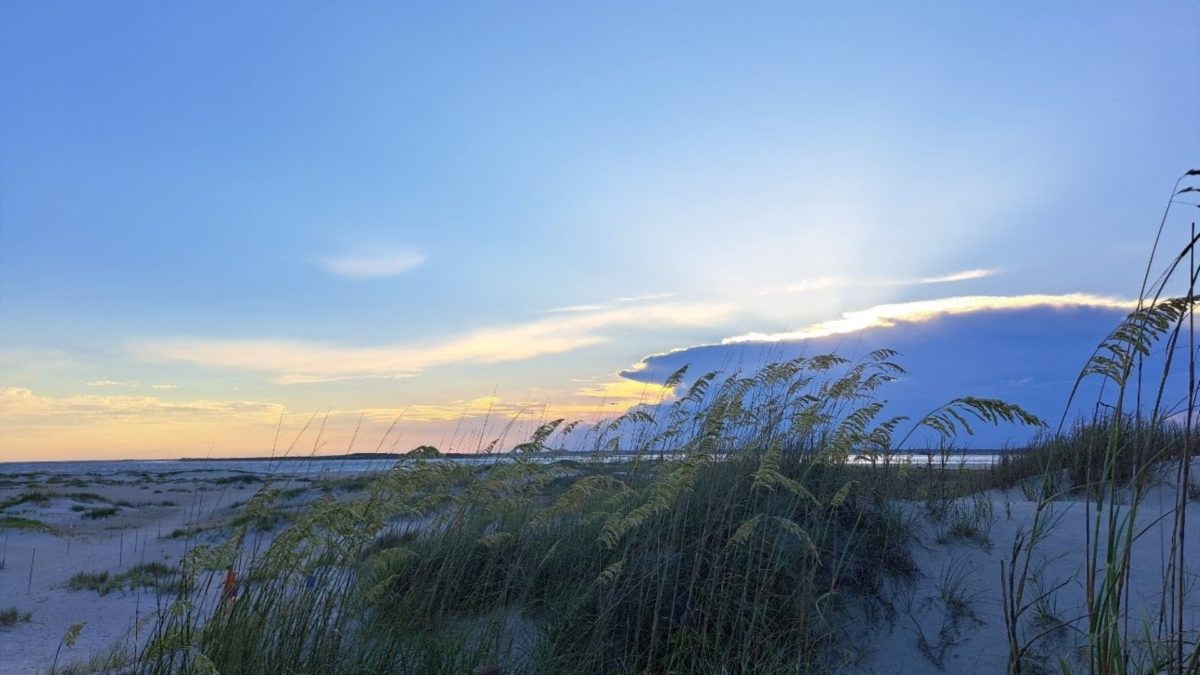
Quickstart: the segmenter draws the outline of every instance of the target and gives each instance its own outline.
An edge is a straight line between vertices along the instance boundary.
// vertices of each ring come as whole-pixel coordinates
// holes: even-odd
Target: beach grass
[[[37,532],[55,532],[54,528],[38,520],[25,517],[0,515],[0,530],[23,530]]]
[[[66,586],[73,591],[93,591],[102,596],[114,591],[142,587],[161,588],[165,591],[173,591],[178,587],[171,579],[177,575],[178,571],[162,563],[152,562],[137,565],[124,572],[113,574],[106,572],[80,572],[71,577]]]
[[[751,373],[708,373],[688,380],[684,368],[662,383],[675,396],[600,422],[548,421],[508,452],[490,454],[504,439],[480,447],[493,462],[463,466],[424,452],[398,461],[392,470],[325,493],[282,523],[265,547],[251,547],[287,490],[267,481],[245,505],[225,542],[192,546],[181,567],[179,592],[135,658],[144,672],[377,672],[462,673],[488,663],[507,673],[823,673],[851,669],[865,659],[861,636],[895,619],[890,589],[916,579],[917,517],[932,523],[935,543],[962,553],[999,546],[1004,555],[995,578],[1003,604],[1003,629],[1009,674],[1162,672],[1178,675],[1200,671],[1200,649],[1187,619],[1195,562],[1186,559],[1187,503],[1196,497],[1189,471],[1197,448],[1194,425],[1197,379],[1192,317],[1196,274],[1194,234],[1162,272],[1148,270],[1137,307],[1088,358],[1079,382],[1104,382],[1092,414],[1073,425],[1047,425],[1011,402],[957,397],[917,421],[887,416],[885,390],[903,371],[894,352],[881,349],[853,362],[832,354],[801,357]],[[966,627],[980,623],[966,565],[951,557],[935,580],[939,625],[915,628],[917,647],[939,669]],[[1085,598],[1082,616],[1063,616],[1042,554],[1068,500],[1085,510],[1080,583]],[[1162,579],[1157,602],[1134,618],[1129,603],[1143,499],[1159,485],[1167,485],[1162,566],[1142,573]],[[953,444],[976,423],[1039,426],[1044,433],[1024,452],[1007,454],[989,470],[969,472],[946,461]],[[1033,513],[1010,540],[993,541],[1000,503],[1010,519],[1012,504],[994,497],[1017,489]],[[916,466],[891,461],[914,438],[932,438],[930,462]],[[1171,372],[1182,379],[1187,398],[1182,406],[1164,403]],[[1054,653],[1045,641],[1067,630],[1075,646]],[[589,450],[586,461],[553,459],[568,446]]]
[[[657,418],[639,409],[572,435],[578,426],[555,420],[542,426],[514,453],[498,454],[486,465],[466,466],[414,457],[336,497],[329,493],[303,510],[256,557],[240,557],[245,541],[276,509],[284,490],[265,485],[244,507],[225,544],[195,546],[184,563],[181,602],[199,608],[225,569],[241,570],[239,597],[205,610],[170,612],[140,656],[153,671],[192,669],[198,654],[220,672],[457,672],[491,661],[515,672],[715,672],[727,667],[744,672],[795,672],[797,667],[826,671],[856,656],[846,628],[864,617],[886,614],[885,584],[915,576],[910,519],[895,500],[953,501],[969,495],[987,476],[940,465],[921,468],[888,464],[903,419],[882,417],[877,391],[903,371],[886,349],[853,362],[828,354],[770,366],[750,376],[702,375]],[[962,418],[1037,424],[1037,419],[1009,403],[963,397],[910,424],[950,437]],[[597,449],[588,461],[546,461],[541,457],[569,438]],[[874,467],[848,464],[852,454],[879,460]]]

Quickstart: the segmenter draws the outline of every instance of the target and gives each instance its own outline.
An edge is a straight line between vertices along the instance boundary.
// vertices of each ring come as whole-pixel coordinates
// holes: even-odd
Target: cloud
[[[558,307],[546,310],[550,313],[570,313],[596,311],[608,309],[618,305],[647,302],[675,297],[676,293],[653,293],[643,295],[619,297],[605,303],[591,304],[581,304]]]
[[[852,286],[863,283],[840,277],[819,277],[821,278],[808,279],[786,285],[778,290],[788,293],[806,292],[816,290],[822,290],[832,288]]]
[[[104,378],[86,381],[84,385],[90,387],[107,388],[111,387],[128,388],[143,388],[148,385],[143,385],[136,381],[123,381]],[[154,390],[162,390],[177,389],[179,385],[171,384],[154,384],[147,387]]]
[[[971,269],[944,275],[920,278],[917,283],[924,284],[932,284],[947,283],[979,279],[994,275],[998,271],[991,269]]]
[[[37,395],[32,389],[17,387],[0,388],[0,419],[12,422],[23,419],[52,417],[59,423],[77,422],[82,419],[99,417],[108,420],[122,420],[172,417],[176,418],[244,416],[262,417],[267,420],[277,418],[284,409],[283,405],[250,401],[229,401],[205,399],[177,402],[149,396],[125,396],[79,395],[59,397]]]
[[[562,418],[572,420],[605,418],[620,414],[639,404],[655,404],[664,398],[656,392],[669,392],[658,384],[634,382],[626,380],[611,383],[610,395],[602,396],[602,389],[575,394],[584,400],[536,401],[508,401],[495,396],[488,396],[445,403],[417,404],[402,407],[370,408],[359,411],[336,411],[332,414],[342,417],[356,417],[360,415],[373,422],[386,424],[398,419],[401,424],[451,422],[490,419],[507,425],[511,422]]]
[[[797,293],[840,288],[879,288],[949,283],[981,279],[997,274],[998,270],[979,268],[938,275],[917,278],[899,279],[878,279],[831,276],[801,280],[778,288],[761,291],[760,294],[769,294],[778,292],[789,293]]]
[[[339,411],[339,414],[360,414],[366,419],[377,422],[390,422],[397,419],[402,423],[433,422],[444,422],[465,419],[472,419],[492,415],[502,418],[520,413],[522,408],[503,401],[494,395],[465,400],[458,400],[445,403],[417,404],[400,407],[384,407],[368,408],[361,411]]]
[[[1062,296],[1017,296],[1009,298],[964,298],[876,307],[842,316],[865,319],[854,324],[869,324],[855,331],[833,330],[851,325],[830,326],[828,321],[788,334],[771,334],[767,340],[733,340],[649,355],[619,375],[635,382],[662,382],[683,365],[691,366],[681,387],[685,389],[699,376],[710,371],[750,374],[769,364],[817,354],[836,353],[853,360],[881,347],[899,351],[898,362],[908,371],[902,378],[889,384],[881,395],[890,404],[885,416],[897,414],[918,418],[951,398],[967,395],[1002,399],[1020,404],[1054,425],[1066,414],[1069,423],[1078,414],[1091,415],[1101,382],[1097,377],[1085,381],[1071,409],[1066,408],[1067,400],[1078,375],[1096,346],[1136,305],[1131,301],[1077,294]],[[1023,442],[1033,430],[1004,427],[994,429],[985,425],[974,440],[975,447],[998,447],[1006,441]],[[1167,386],[1169,401],[1186,394],[1186,369],[1181,369]],[[1161,373],[1164,344],[1156,344],[1146,365],[1148,373]]]
[[[1018,309],[1034,307],[1092,307],[1132,311],[1136,306],[1136,301],[1080,293],[1059,295],[1034,294],[1015,296],[963,296],[931,300],[886,304],[844,313],[841,318],[816,323],[799,330],[775,333],[749,333],[724,339],[723,344],[746,342],[773,342],[803,340],[853,332],[875,327],[890,327],[902,322],[920,322],[941,316],[963,314],[987,310]]]
[[[668,398],[674,391],[659,383],[636,381],[622,378],[598,383],[590,382],[555,401],[548,400],[518,402],[505,400],[495,395],[440,404],[420,404],[397,408],[379,408],[362,411],[366,417],[379,421],[389,421],[399,417],[402,421],[417,422],[449,421],[463,419],[476,419],[488,416],[501,421],[529,416],[551,419],[561,417],[571,419],[603,417],[620,414],[635,406],[643,404],[655,404]]]
[[[593,398],[620,404],[626,404],[626,407],[640,403],[654,403],[672,394],[674,390],[654,382],[642,382],[625,379],[612,381],[581,387],[575,391],[575,396],[586,398]]]
[[[317,263],[330,273],[339,276],[358,279],[382,278],[400,275],[412,270],[424,263],[426,258],[422,253],[407,249],[395,249],[384,253],[355,254],[318,258]]]
[[[100,378],[100,379],[92,380],[84,383],[85,386],[94,387],[134,387],[138,385],[138,382],[111,380],[113,379]]]
[[[554,308],[546,311],[552,313],[566,313],[589,312],[607,309],[609,305],[597,304],[583,304],[579,305],[573,305]]]
[[[461,363],[496,363],[516,361],[573,351],[608,341],[610,329],[651,324],[659,326],[711,326],[732,316],[735,307],[724,304],[678,304],[658,303],[576,313],[512,325],[479,329],[433,342],[404,343],[367,347],[352,347],[298,340],[239,340],[177,339],[150,341],[130,346],[135,355],[152,360],[180,361],[211,367],[275,373],[277,382],[291,384],[362,378],[410,377],[431,367]]]
[[[655,293],[633,296],[620,297],[613,300],[614,303],[630,303],[664,299],[675,297],[677,293],[669,292],[663,292],[661,293]]]

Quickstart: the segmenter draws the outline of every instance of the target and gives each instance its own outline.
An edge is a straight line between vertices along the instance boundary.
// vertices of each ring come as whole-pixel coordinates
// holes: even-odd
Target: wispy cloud
[[[91,417],[110,419],[178,417],[186,419],[195,416],[216,416],[220,417],[249,415],[271,421],[285,409],[281,405],[261,402],[216,400],[168,401],[156,397],[142,396],[79,395],[60,397],[38,395],[32,389],[17,387],[0,388],[0,419],[15,421],[20,418],[41,417],[52,417],[68,423]]]
[[[597,311],[600,310],[607,309],[609,305],[599,304],[581,304],[579,305],[572,305],[554,308],[546,311],[552,313],[571,313]]]
[[[981,268],[961,271],[944,275],[925,277],[918,280],[919,284],[933,284],[948,283],[972,280],[984,278],[996,274],[998,270]]]
[[[671,292],[663,292],[659,293],[653,293],[641,295],[620,297],[613,300],[614,303],[627,303],[642,302],[665,299],[674,297],[678,294]]]
[[[892,326],[904,322],[921,322],[940,316],[962,314],[985,310],[1016,309],[1040,306],[1047,307],[1098,307],[1114,309],[1133,310],[1136,305],[1136,301],[1077,293],[1058,295],[1035,294],[1014,296],[966,296],[880,305],[857,311],[846,312],[840,318],[816,323],[806,328],[793,331],[774,333],[752,333],[726,338],[721,344],[748,342],[773,342],[809,339],[853,332],[870,328]]]
[[[424,263],[426,258],[422,253],[410,249],[400,248],[382,252],[349,254],[316,258],[317,263],[327,271],[332,274],[344,277],[361,279],[382,278],[400,275],[412,270]]]
[[[839,288],[843,289],[858,288],[876,288],[910,286],[950,283],[981,279],[1000,273],[995,269],[979,268],[938,275],[917,278],[895,279],[879,279],[831,276],[800,280],[780,287],[761,291],[760,294],[769,294],[778,292],[789,293],[800,293]]]
[[[143,385],[137,381],[126,381],[101,378],[84,382],[84,386],[100,388],[147,388],[155,390],[164,390],[177,389],[179,385],[171,384],[161,384]]]
[[[569,305],[545,310],[550,313],[570,313],[596,311],[608,309],[621,305],[647,302],[675,297],[676,293],[654,293],[642,295],[619,297],[603,303]]]
[[[777,290],[787,293],[807,292],[817,290],[821,290],[840,287],[846,287],[860,283],[850,279],[839,277],[820,277],[816,278],[803,280],[786,285]]]
[[[519,324],[481,329],[447,337],[436,342],[402,343],[369,347],[351,347],[297,340],[236,340],[180,339],[150,341],[130,346],[135,355],[153,360],[181,361],[212,367],[275,373],[277,382],[289,384],[358,378],[407,377],[432,367],[458,363],[495,363],[516,361],[572,351],[607,341],[613,329],[652,323],[659,326],[711,326],[727,319],[736,308],[727,304],[701,304],[658,303],[575,313]]]
[[[104,378],[86,381],[84,386],[95,387],[133,387],[138,386],[138,382],[128,381],[121,381]]]

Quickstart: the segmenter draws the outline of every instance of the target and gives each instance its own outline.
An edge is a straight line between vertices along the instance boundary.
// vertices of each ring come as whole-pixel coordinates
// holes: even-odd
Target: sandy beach
[[[155,473],[137,470],[76,475],[33,472],[0,474],[0,561],[0,609],[16,608],[16,621],[0,627],[0,673],[40,673],[70,665],[74,672],[90,672],[105,654],[142,645],[156,614],[170,604],[176,567],[191,545],[222,542],[243,505],[263,484],[264,476],[246,471],[199,469]],[[934,517],[928,503],[901,503],[915,531],[913,554],[916,569],[909,579],[894,579],[885,590],[883,614],[866,617],[847,654],[847,672],[879,673],[962,672],[1003,672],[1008,658],[1000,577],[1001,563],[1010,561],[1013,538],[1031,528],[1037,507],[1027,489],[992,490],[942,505],[946,512]],[[1033,652],[1048,663],[1082,647],[1079,617],[1085,616],[1083,570],[1086,522],[1083,501],[1064,499],[1053,502],[1046,513],[1055,525],[1033,553],[1037,594],[1052,591],[1022,618],[1022,636],[1040,635]],[[1130,608],[1133,622],[1157,610],[1175,503],[1171,475],[1164,475],[1143,501],[1138,518],[1143,533],[1136,546]],[[353,495],[343,488],[356,477],[325,478],[298,475],[273,477],[273,486],[286,488],[291,496],[274,520],[255,528],[244,556],[266,543],[286,522],[288,509],[300,509],[318,494]],[[1184,620],[1191,631],[1200,627],[1200,594],[1192,592]],[[967,537],[948,530],[956,517],[966,514],[976,526]],[[1200,535],[1200,501],[1188,502],[1189,530]],[[1185,559],[1200,560],[1200,536],[1188,537]],[[75,624],[83,624],[72,647],[64,644],[64,638]],[[1189,570],[1193,585],[1200,585],[1199,569]],[[210,592],[219,593],[220,583],[214,578]],[[80,575],[93,575],[90,582],[79,582]]]
[[[174,573],[155,575],[163,566],[174,571],[190,545],[221,542],[239,508],[263,483],[262,475],[241,471],[199,469],[192,471],[120,471],[79,475],[42,473],[0,474],[0,527],[0,610],[15,608],[20,616],[12,625],[0,625],[0,673],[45,673],[58,658],[58,665],[84,662],[115,647],[138,645],[155,613],[169,604]],[[108,588],[93,581],[92,588],[71,589],[71,579],[81,574],[98,575],[109,573]],[[276,486],[306,486],[314,480],[301,476],[275,479]],[[83,624],[73,647],[59,646],[73,624]],[[120,577],[139,569],[151,571],[134,579]],[[264,543],[271,533],[263,529],[257,543]]]
[[[967,509],[985,511],[984,536],[977,539],[947,536],[947,523],[932,521],[921,505],[910,505],[917,527],[917,542],[912,549],[919,574],[913,583],[901,582],[891,588],[894,613],[866,638],[871,646],[862,671],[881,675],[920,672],[1003,673],[1008,663],[1000,563],[1008,564],[1017,532],[1030,533],[1037,505],[1018,487],[1005,490],[993,490],[962,501]],[[1032,553],[1031,573],[1036,579],[1026,594],[1026,602],[1046,593],[1044,600],[1032,604],[1020,622],[1022,638],[1031,642],[1031,659],[1054,668],[1059,658],[1079,654],[1086,640],[1085,557],[1088,526],[1085,503],[1076,497],[1052,501],[1043,517],[1054,526]],[[1149,636],[1158,636],[1160,627],[1155,620],[1163,592],[1163,572],[1168,558],[1176,494],[1172,478],[1168,475],[1148,491],[1136,515],[1140,536],[1134,545],[1128,610],[1131,626],[1145,626]],[[1200,502],[1193,499],[1187,505],[1188,536],[1184,559],[1194,561],[1186,573],[1191,582],[1184,622],[1193,636],[1200,627],[1200,529]],[[1193,460],[1193,477],[1200,468],[1200,462]]]

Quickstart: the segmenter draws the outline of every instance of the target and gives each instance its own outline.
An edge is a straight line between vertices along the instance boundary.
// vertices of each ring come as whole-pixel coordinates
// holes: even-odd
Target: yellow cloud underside
[[[378,422],[398,419],[402,422],[440,422],[491,417],[498,419],[529,417],[580,419],[591,419],[602,416],[620,414],[639,404],[653,404],[665,399],[673,390],[658,384],[619,379],[614,381],[584,386],[556,401],[528,402],[507,401],[495,396],[456,401],[443,404],[423,404],[401,407],[373,408],[362,411],[363,415]]]
[[[219,416],[226,419],[231,415],[259,418],[263,416],[277,418],[284,409],[281,405],[251,401],[217,400],[168,401],[150,396],[126,396],[80,395],[61,397],[41,396],[26,388],[9,387],[0,389],[0,418],[7,421],[20,417],[55,417],[59,423],[68,424],[73,421],[98,416],[108,419],[122,420],[126,418]]]
[[[458,363],[501,363],[572,351],[607,341],[606,329],[651,324],[659,326],[706,326],[725,319],[734,311],[730,304],[658,304],[636,306],[550,318],[517,325],[477,330],[429,344],[401,344],[372,347],[345,347],[300,341],[258,340],[170,340],[147,342],[134,347],[135,354],[147,359],[182,361],[210,367],[273,372],[277,382],[287,384],[341,380],[354,378],[407,377],[436,366]]]

